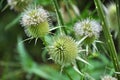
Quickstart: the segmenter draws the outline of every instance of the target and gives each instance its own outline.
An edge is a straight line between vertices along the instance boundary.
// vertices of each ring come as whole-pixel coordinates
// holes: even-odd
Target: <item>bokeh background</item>
[[[92,80],[92,77],[96,79],[96,80],[100,80],[100,78],[106,74],[112,75],[114,71],[113,66],[105,46],[104,44],[97,44],[99,52],[88,56],[89,62],[95,67],[90,67],[80,62],[77,63],[80,65],[80,70],[86,74],[86,78],[84,79],[70,66],[65,68],[65,71],[63,71],[63,75],[61,74],[60,76],[60,66],[56,64],[54,64],[54,62],[50,60],[48,60],[49,56],[46,50],[44,50],[44,45],[40,39],[39,38],[36,45],[35,43],[35,39],[30,40],[23,42],[22,41],[28,38],[25,33],[23,28],[20,23],[20,18],[21,12],[18,12],[14,10],[11,10],[7,3],[7,0],[0,0],[0,80]],[[78,13],[75,13],[73,9],[72,10],[71,5],[68,4],[70,10],[70,14],[72,18],[72,20],[70,20],[70,19],[67,12],[65,0],[58,0],[59,4],[61,8],[64,21],[67,26],[71,26],[68,28],[72,28],[72,24],[76,22],[77,20],[84,19],[88,17],[93,18],[99,20],[96,9],[95,10],[94,0],[67,0],[77,8]],[[52,16],[50,16],[51,20],[51,25],[56,27],[57,23],[57,19],[56,19],[54,7],[52,3],[52,0],[33,0],[35,4],[43,6],[45,9],[49,11]],[[117,51],[118,49],[118,40],[114,39],[115,44]],[[111,2],[110,0],[102,0],[105,5]],[[101,35],[100,40],[104,41],[104,37],[102,36]],[[114,35],[114,32],[111,33]],[[103,33],[100,34],[103,35]],[[20,45],[17,44],[21,43],[20,44]],[[55,32],[54,30],[53,33]],[[120,55],[119,58],[120,60]]]

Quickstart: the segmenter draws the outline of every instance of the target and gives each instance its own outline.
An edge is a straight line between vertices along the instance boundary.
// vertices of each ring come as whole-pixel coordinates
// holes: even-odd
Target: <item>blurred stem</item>
[[[24,72],[22,69],[21,70],[17,70],[6,74],[6,75],[1,78],[3,79],[0,79],[1,80],[8,80],[16,76],[22,75]]]
[[[42,37],[41,40],[42,40],[44,45],[47,46],[48,44],[46,40],[45,41],[45,37]]]
[[[13,27],[17,27],[15,25],[18,23],[21,18],[21,15],[23,14],[19,14],[16,18],[5,26],[5,30],[7,30]]]
[[[120,0],[114,0],[116,1],[116,6],[117,14],[118,18],[117,16],[118,21],[119,31],[120,34]]]
[[[70,21],[71,19],[72,25],[73,23],[73,22],[70,12],[69,0],[64,0],[66,7],[68,14]]]
[[[71,75],[68,75],[70,74],[66,71],[68,70],[63,70],[67,75],[69,78],[69,80],[73,80]]]
[[[120,31],[120,0],[115,0],[116,4],[117,15],[118,23],[119,30],[118,35],[118,51],[120,54],[120,35],[119,37]]]
[[[79,62],[80,61],[76,60],[76,65],[79,71],[81,71],[80,64],[79,66]],[[83,78],[86,76],[83,75],[79,75]]]
[[[103,8],[102,5],[101,1],[99,0],[94,0],[97,10],[99,14],[100,20],[101,18],[102,24],[104,26],[102,26],[104,34],[107,44],[108,49],[113,62],[114,67],[116,72],[120,72],[120,68],[118,59],[117,55],[114,44],[112,38],[112,37],[108,28],[110,27],[108,26],[106,18],[102,8]],[[120,80],[120,75],[117,75],[118,79],[119,80]]]
[[[56,12],[58,19],[59,25],[62,26],[64,26],[64,24],[61,13],[60,12],[60,11],[57,0],[52,0],[56,10]],[[66,35],[67,33],[65,29],[65,27],[63,27],[63,31],[64,31]],[[62,31],[61,27],[59,27],[60,31],[61,33]]]
[[[0,66],[4,66],[15,67],[20,67],[21,65],[17,63],[15,63],[11,62],[13,63],[9,62],[0,61]]]
[[[2,6],[4,0],[1,0],[0,3],[0,8],[1,10]]]

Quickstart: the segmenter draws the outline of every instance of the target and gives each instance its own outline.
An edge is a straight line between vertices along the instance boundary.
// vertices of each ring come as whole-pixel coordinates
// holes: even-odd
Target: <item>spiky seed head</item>
[[[41,7],[39,8],[36,7],[34,8],[31,9],[31,8],[25,11],[22,16],[21,23],[25,28],[25,30],[26,34],[30,37],[39,38],[37,37],[42,37],[49,33],[49,27],[48,16],[48,12],[42,8]]]
[[[9,5],[11,9],[13,9],[17,11],[22,11],[33,1],[31,0],[7,0],[8,4]]]
[[[110,29],[113,30],[118,30],[118,24],[117,17],[116,4],[114,3],[110,3],[107,7],[107,12],[108,10],[107,15],[107,17],[110,25]]]
[[[54,42],[52,46],[51,45],[49,50],[51,50],[49,52],[50,56],[55,62],[56,63],[61,64],[59,65],[64,65],[64,66],[69,64],[75,61],[76,58],[78,54],[78,47],[76,43],[73,38],[72,38],[69,36],[61,35],[63,36],[59,36]]]
[[[107,75],[103,77],[102,76],[101,80],[118,80],[116,78],[108,75]]]
[[[96,39],[99,37],[100,32],[102,29],[101,25],[96,21],[91,19],[85,19],[85,20],[77,22],[74,26],[74,30],[76,35],[80,37],[88,36],[85,40],[85,41],[87,44],[91,43]]]
[[[47,21],[42,23],[41,23],[36,26],[32,26],[25,29],[25,32],[28,37],[39,38],[43,37],[49,33],[49,25]]]

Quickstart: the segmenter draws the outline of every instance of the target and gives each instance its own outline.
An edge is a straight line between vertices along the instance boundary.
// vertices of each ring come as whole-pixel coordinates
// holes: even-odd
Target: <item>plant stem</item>
[[[42,37],[41,39],[44,45],[47,46],[48,44],[46,40],[45,41],[45,37]]]
[[[116,5],[117,15],[118,24],[119,30],[120,33],[120,0],[115,0],[116,1]]]
[[[120,34],[120,0],[115,0],[116,4],[117,16],[118,24],[119,30],[118,34],[119,34]],[[118,35],[118,51],[120,54],[120,36]]]
[[[61,13],[60,12],[57,0],[53,0],[54,5],[56,10],[56,13],[58,18],[58,22],[60,26],[65,26],[64,25],[64,24]],[[65,29],[65,27],[63,27],[63,31],[64,31],[66,35],[67,33]],[[60,27],[60,31],[62,31],[61,27]]]
[[[102,24],[104,26],[102,26],[105,38],[107,43],[107,47],[108,49],[113,62],[114,67],[116,72],[120,72],[120,68],[119,63],[117,56],[116,50],[113,42],[112,37],[108,28],[109,28],[109,24],[108,26],[107,21],[104,13],[102,8],[103,8],[102,4],[100,0],[94,0],[97,10],[99,14],[100,20],[101,18]],[[118,80],[120,80],[120,75],[117,75]]]

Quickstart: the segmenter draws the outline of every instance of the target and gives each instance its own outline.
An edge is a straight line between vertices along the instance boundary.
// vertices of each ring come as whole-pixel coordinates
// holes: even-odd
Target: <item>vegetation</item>
[[[0,80],[120,80],[120,1],[118,0],[113,1],[101,0],[94,0],[90,1],[86,0],[0,0],[0,46]]]

